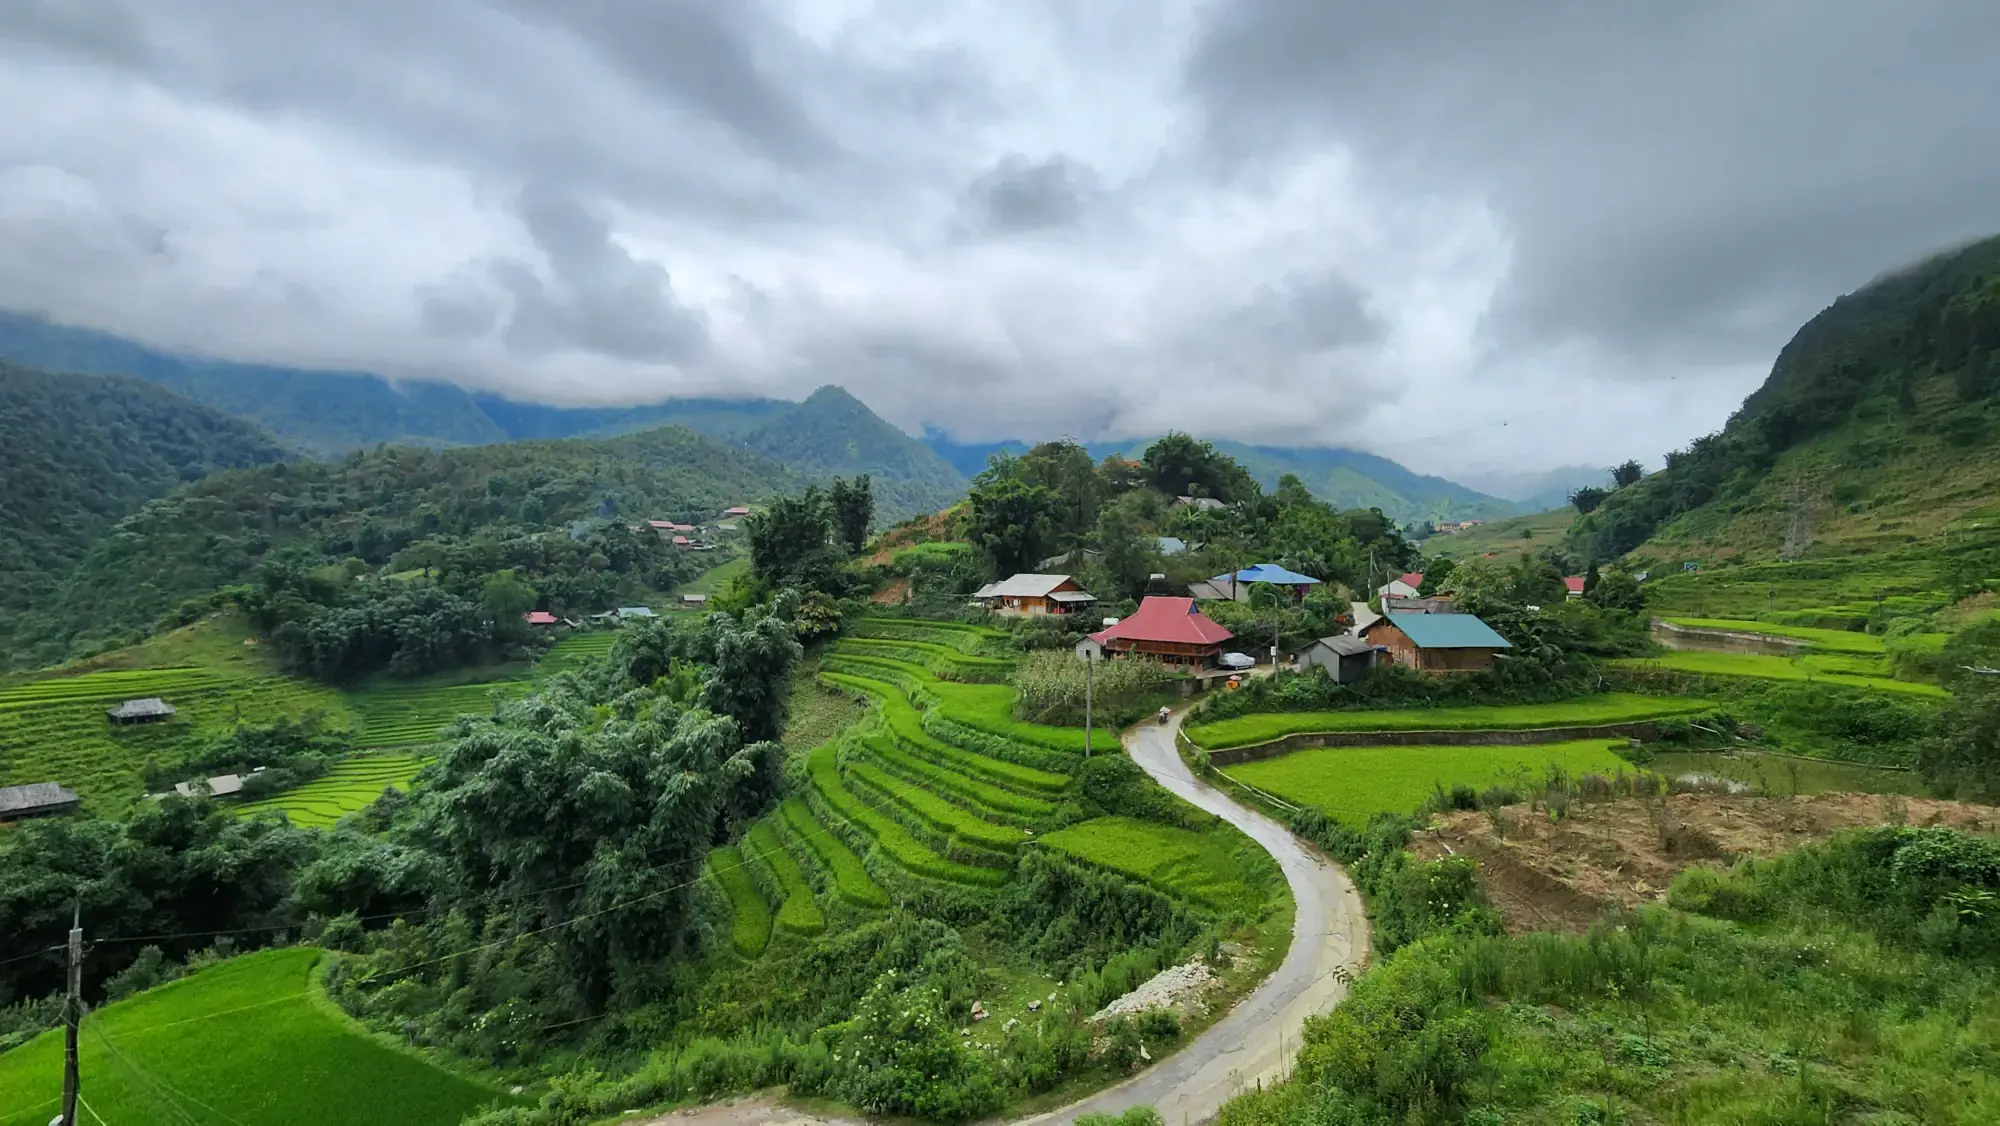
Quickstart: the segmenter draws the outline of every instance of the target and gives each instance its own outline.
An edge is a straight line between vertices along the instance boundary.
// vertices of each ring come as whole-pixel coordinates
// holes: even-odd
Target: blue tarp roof
[[[1187,550],[1187,545],[1183,539],[1171,536],[1161,536],[1157,538],[1157,549],[1164,555],[1181,554]]]
[[[1307,585],[1321,583],[1319,579],[1292,571],[1275,564],[1261,563],[1236,572],[1235,579],[1239,583],[1267,582],[1282,585]],[[1215,577],[1212,581],[1226,583],[1230,581],[1231,575],[1226,573]]]
[[[1472,648],[1511,648],[1511,644],[1478,617],[1468,614],[1389,613],[1386,620],[1407,635],[1420,649]]]

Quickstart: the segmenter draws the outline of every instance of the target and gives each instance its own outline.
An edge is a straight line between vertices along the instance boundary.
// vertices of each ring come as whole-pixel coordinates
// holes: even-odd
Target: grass
[[[305,828],[330,828],[345,816],[365,808],[390,788],[407,790],[417,773],[434,760],[405,755],[386,754],[357,756],[339,762],[322,777],[291,790],[236,807],[238,813],[248,816],[269,812],[283,812],[293,825]]]
[[[769,944],[773,922],[771,909],[747,870],[743,856],[735,846],[720,846],[709,852],[708,869],[723,892],[731,908],[731,945],[739,955],[747,959],[759,958]]]
[[[786,828],[806,846],[831,877],[837,897],[850,905],[867,909],[882,909],[890,905],[888,896],[869,874],[857,855],[827,827],[819,822],[806,801],[792,796],[781,803],[778,816]]]
[[[893,804],[907,811],[935,831],[952,839],[991,849],[1013,852],[1028,838],[1021,828],[995,824],[923,789],[919,785],[889,774],[864,761],[852,761],[847,768],[847,777],[863,784]]]
[[[1820,682],[1874,690],[1943,698],[1949,694],[1937,685],[1895,680],[1885,672],[1872,672],[1836,657],[1814,657],[1791,658],[1753,654],[1723,653],[1700,651],[1670,651],[1657,657],[1624,659],[1612,663],[1623,667],[1656,668],[1707,676]]]
[[[1012,636],[1004,631],[963,623],[883,617],[866,617],[854,622],[849,629],[849,636],[862,638],[911,640],[941,644],[967,654],[1010,655],[1014,652]]]
[[[116,814],[144,794],[143,767],[149,758],[167,763],[228,733],[239,724],[267,723],[319,710],[334,724],[351,723],[351,715],[337,692],[293,678],[252,675],[249,670],[185,667],[156,669],[111,669],[39,679],[0,690],[0,785],[50,781],[74,789],[95,812]],[[177,716],[167,722],[113,728],[104,713],[124,699],[159,696],[178,709]]]
[[[512,680],[486,683],[411,685],[389,682],[348,693],[348,697],[362,724],[354,745],[366,749],[415,746],[438,742],[441,730],[462,715],[490,715],[497,701],[526,696],[533,688],[531,682]]]
[[[1015,663],[1012,659],[969,654],[959,647],[943,643],[913,638],[896,639],[892,638],[843,637],[838,644],[839,651],[851,654],[874,655],[910,661],[934,660],[964,669],[997,670],[1011,669]]]
[[[880,735],[864,739],[862,745],[870,757],[879,761],[897,773],[918,782],[929,784],[967,804],[1026,818],[1046,817],[1054,813],[1056,807],[1054,803],[1014,792],[924,760],[904,751],[891,739]]]
[[[749,574],[750,562],[747,556],[740,556],[718,564],[675,590],[675,595],[692,594],[713,595],[736,577]]]
[[[573,631],[560,638],[542,657],[536,667],[537,677],[546,677],[577,669],[609,652],[617,637],[616,631],[608,630],[591,630],[587,631]]]
[[[804,752],[833,738],[855,722],[862,713],[850,696],[819,683],[817,662],[804,662],[794,670],[787,702],[786,727],[780,740],[789,751]]]
[[[1197,832],[1157,823],[1116,816],[1085,821],[1040,837],[1040,844],[1077,859],[1140,879],[1164,893],[1228,913],[1253,915],[1261,909],[1278,874],[1269,856],[1235,831],[1223,827]]]
[[[806,759],[811,784],[835,815],[841,817],[869,836],[888,859],[911,873],[944,881],[975,886],[993,886],[1006,882],[1011,874],[1004,870],[968,865],[949,860],[920,842],[900,824],[869,806],[846,787],[837,765],[835,744],[828,744],[814,750]]]
[[[1223,767],[1226,776],[1296,804],[1317,808],[1329,816],[1358,827],[1378,812],[1408,813],[1439,789],[1461,784],[1481,789],[1514,780],[1518,789],[1540,781],[1552,766],[1574,775],[1589,773],[1611,774],[1634,769],[1611,751],[1609,742],[1599,739],[1523,746],[1409,746],[1306,749],[1269,759]]]
[[[1859,632],[1734,619],[1683,617],[1666,617],[1669,623],[1687,627],[1747,632],[1798,640],[1809,643],[1814,651],[1870,654],[1881,654],[1887,650],[1882,638]]]
[[[779,929],[798,935],[817,935],[825,930],[825,919],[797,862],[780,839],[773,820],[768,818],[755,824],[745,836],[741,848],[769,866],[782,892],[782,899],[774,921]]]
[[[318,995],[310,977],[322,953],[310,948],[286,948],[246,955],[94,1012],[82,1025],[80,1069],[88,1110],[80,1119],[123,1126],[177,1126],[237,1123],[265,1126],[451,1126],[485,1104],[510,1101],[502,1092],[436,1066],[371,1036]],[[63,1038],[58,1030],[0,1056],[0,1126],[42,1126],[54,1116],[61,1089]]]
[[[1810,794],[1832,792],[1901,794],[1922,797],[1927,791],[1919,776],[1912,771],[1881,769],[1861,765],[1747,751],[1729,752],[1670,752],[1657,754],[1646,769],[1671,776],[1694,772],[1745,783],[1758,792],[1780,795]]]
[[[1460,560],[1490,552],[1509,563],[1516,554],[1532,553],[1537,548],[1560,545],[1578,514],[1571,506],[1489,522],[1469,531],[1433,536],[1422,541],[1423,553]]]
[[[917,709],[896,685],[847,673],[822,673],[822,680],[872,697],[892,734],[915,753],[932,761],[999,784],[1050,794],[1062,793],[1069,785],[1069,777],[966,750],[938,739],[924,729]]]
[[[982,732],[1013,741],[1081,756],[1085,749],[1085,735],[1081,728],[1060,727],[1024,722],[1013,718],[1013,708],[1017,693],[1011,685],[937,682],[924,686],[924,691],[938,698],[947,718]]]
[[[1610,724],[1698,713],[1714,706],[1705,700],[1618,693],[1607,693],[1547,704],[1391,709],[1353,709],[1329,712],[1258,713],[1187,727],[1188,736],[1198,745],[1211,750],[1250,746],[1294,734],[1353,731],[1452,730],[1513,730]]]

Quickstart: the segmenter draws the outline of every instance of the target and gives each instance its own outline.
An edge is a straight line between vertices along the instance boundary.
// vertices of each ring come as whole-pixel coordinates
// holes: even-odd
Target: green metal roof
[[[1511,644],[1478,617],[1470,614],[1452,613],[1436,614],[1414,613],[1389,613],[1385,620],[1404,632],[1419,649],[1487,648],[1494,649],[1511,648]]]

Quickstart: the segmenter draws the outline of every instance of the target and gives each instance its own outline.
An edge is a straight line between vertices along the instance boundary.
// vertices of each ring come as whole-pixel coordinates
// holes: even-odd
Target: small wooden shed
[[[160,697],[127,700],[106,712],[112,725],[120,726],[162,722],[175,717],[176,709]]]
[[[1350,635],[1338,635],[1318,639],[1302,651],[1299,658],[1301,668],[1319,667],[1326,670],[1336,683],[1345,684],[1353,683],[1373,667],[1381,647],[1361,638]]]
[[[0,822],[65,813],[78,807],[81,801],[77,794],[56,783],[44,782],[0,788]]]

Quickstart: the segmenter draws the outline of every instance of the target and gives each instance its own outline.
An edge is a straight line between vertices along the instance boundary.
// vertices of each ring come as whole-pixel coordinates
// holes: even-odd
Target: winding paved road
[[[1193,776],[1174,746],[1184,714],[1176,712],[1169,724],[1146,723],[1125,733],[1125,751],[1159,783],[1177,795],[1239,828],[1279,861],[1297,907],[1291,948],[1281,966],[1221,1020],[1183,1048],[1123,1083],[1052,1112],[1020,1121],[1016,1126],[1061,1126],[1088,1112],[1117,1113],[1139,1104],[1155,1106],[1169,1126],[1192,1126],[1212,1118],[1223,1103],[1240,1091],[1284,1077],[1297,1050],[1306,1017],[1329,1010],[1345,996],[1347,987],[1338,971],[1356,969],[1369,948],[1369,932],[1361,898],[1344,871],[1304,844],[1283,825],[1240,804]]]

